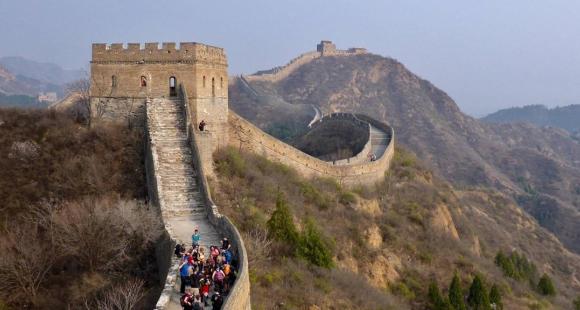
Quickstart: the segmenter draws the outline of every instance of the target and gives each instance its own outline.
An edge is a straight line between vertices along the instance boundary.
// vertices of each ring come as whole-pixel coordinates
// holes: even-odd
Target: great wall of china
[[[336,47],[331,41],[321,41],[321,43],[317,45],[317,50],[305,53],[304,53],[293,59],[286,65],[263,71],[259,71],[252,75],[246,75],[242,77],[249,82],[260,81],[277,82],[284,79],[301,66],[308,63],[317,58],[329,56],[350,56],[362,54],[366,54],[367,50],[363,48],[351,48],[347,50],[342,50],[336,49]]]
[[[247,255],[241,235],[229,219],[221,214],[212,199],[206,176],[214,175],[212,154],[221,147],[231,146],[263,155],[269,159],[292,167],[306,177],[331,177],[346,185],[371,184],[380,180],[388,169],[394,154],[394,133],[391,127],[367,116],[339,113],[320,118],[317,111],[311,126],[318,126],[321,122],[344,120],[368,128],[369,138],[362,151],[345,161],[327,162],[311,156],[267,134],[228,108],[228,87],[227,60],[223,49],[196,43],[181,43],[178,49],[175,43],[164,43],[160,50],[158,43],[148,43],[143,50],[139,44],[129,44],[126,49],[122,44],[94,44],[91,65],[91,118],[109,120],[135,119],[144,130],[146,137],[146,165],[148,189],[150,202],[158,207],[167,233],[165,239],[159,241],[156,252],[160,270],[165,282],[155,309],[180,309],[177,267],[179,260],[171,254],[175,243],[189,243],[192,230],[197,227],[203,233],[202,246],[217,244],[222,237],[227,236],[238,259],[237,278],[225,301],[223,309],[251,309],[250,286]],[[331,42],[323,41],[318,46],[317,56],[308,53],[275,72],[256,75],[252,79],[280,80],[302,65],[318,57],[353,55],[367,52],[362,49],[337,50]],[[207,120],[207,130],[199,131],[195,126],[202,120]],[[376,160],[368,161],[368,153],[375,154]]]

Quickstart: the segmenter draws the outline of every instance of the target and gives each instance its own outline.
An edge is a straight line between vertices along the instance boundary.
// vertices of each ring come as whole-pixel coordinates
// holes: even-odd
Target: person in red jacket
[[[200,291],[203,301],[206,306],[208,306],[210,288],[211,286],[211,280],[207,278],[205,278],[201,280],[201,287]]]

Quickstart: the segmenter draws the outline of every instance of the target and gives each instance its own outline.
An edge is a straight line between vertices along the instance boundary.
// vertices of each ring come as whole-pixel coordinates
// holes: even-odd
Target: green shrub
[[[403,282],[399,282],[390,286],[390,289],[392,293],[405,299],[406,300],[410,301],[415,299],[416,297],[415,293]]]
[[[537,270],[536,266],[523,255],[516,252],[512,252],[508,258],[500,249],[495,258],[495,264],[501,268],[505,276],[518,280],[525,280],[523,279],[533,280],[537,277]]]
[[[340,198],[339,200],[341,204],[348,205],[353,204],[357,202],[357,198],[356,195],[351,192],[343,192],[342,194],[341,192]]]
[[[301,236],[298,250],[298,254],[312,264],[321,267],[328,268],[332,268],[334,265],[331,248],[329,244],[322,235],[320,231],[317,229],[316,224],[313,219],[307,219],[305,225],[304,230]]]
[[[414,156],[406,151],[401,150],[397,149],[395,153],[394,160],[395,163],[403,167],[411,167],[415,165],[416,164],[416,160]]]
[[[552,281],[550,277],[546,274],[544,274],[540,279],[537,286],[539,292],[543,295],[548,296],[552,296],[556,295],[556,291]]]
[[[216,170],[221,174],[228,176],[236,176],[243,177],[246,172],[246,165],[244,160],[239,152],[233,148],[229,147],[224,151],[217,154],[216,161]]]
[[[489,296],[490,303],[491,303],[495,305],[495,309],[500,310],[504,309],[503,308],[502,296],[501,292],[499,288],[495,283],[491,288]]]
[[[288,243],[289,246],[294,247],[299,244],[299,236],[293,221],[293,217],[284,197],[280,192],[277,198],[276,204],[276,208],[271,217],[267,223],[269,233],[272,238],[278,241],[282,241]]]
[[[314,279],[314,286],[318,289],[322,291],[326,294],[328,294],[332,291],[332,287],[331,283],[329,283],[328,279],[318,277]]]
[[[580,296],[579,296],[573,301],[574,309],[576,310],[580,310]]]
[[[280,281],[282,278],[282,273],[274,270],[274,271],[269,272],[265,273],[261,278],[260,276],[260,281],[261,285],[268,287],[269,287],[275,283]]]
[[[309,202],[314,204],[320,208],[320,209],[324,210],[328,209],[331,205],[330,199],[310,183],[305,181],[298,183],[301,192],[305,199]]]

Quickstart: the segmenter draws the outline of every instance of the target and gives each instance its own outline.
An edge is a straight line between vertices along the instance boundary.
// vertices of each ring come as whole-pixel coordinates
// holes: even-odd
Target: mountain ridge
[[[572,133],[580,132],[580,105],[577,104],[560,107],[548,108],[543,105],[531,105],[520,107],[515,107],[499,110],[480,119],[486,122],[499,123],[528,122],[540,126],[550,126],[564,129]]]
[[[428,81],[421,78],[407,70],[404,65],[394,59],[369,54],[346,57],[321,57],[301,66],[283,79],[275,83],[264,81],[250,83],[253,88],[291,106],[316,105],[325,113],[338,112],[364,113],[391,124],[398,134],[399,142],[413,151],[442,177],[461,188],[485,187],[500,190],[519,202],[520,206],[529,212],[546,228],[558,236],[566,246],[578,253],[580,249],[580,193],[573,186],[580,183],[580,144],[564,131],[550,128],[541,128],[528,124],[489,124],[463,114],[451,97]],[[230,105],[235,111],[245,93],[233,83],[230,93]],[[244,117],[260,122],[252,113],[245,113]],[[268,111],[261,111],[261,119],[268,119]],[[252,106],[245,97],[244,106]],[[260,103],[255,103],[254,109],[259,110]],[[568,225],[557,225],[561,220]]]

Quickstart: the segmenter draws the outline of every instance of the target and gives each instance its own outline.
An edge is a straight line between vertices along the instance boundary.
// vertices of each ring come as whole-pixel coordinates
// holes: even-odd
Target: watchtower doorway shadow
[[[176,79],[176,78],[172,76],[169,80],[169,91],[170,89],[169,96],[172,97],[176,97],[177,95],[176,84],[177,86]]]

